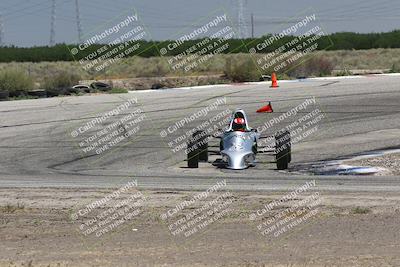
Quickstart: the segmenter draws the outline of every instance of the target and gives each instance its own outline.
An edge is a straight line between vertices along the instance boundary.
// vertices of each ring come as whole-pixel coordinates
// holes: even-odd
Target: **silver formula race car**
[[[242,109],[237,109],[232,115],[229,125],[222,133],[217,136],[208,136],[205,131],[197,131],[193,133],[192,138],[188,141],[187,148],[187,162],[189,168],[198,168],[200,162],[208,162],[209,154],[221,155],[220,159],[216,161],[214,165],[236,170],[242,170],[256,165],[256,155],[261,154],[269,153],[276,156],[277,169],[282,170],[287,169],[288,165],[291,160],[291,148],[290,133],[286,130],[281,131],[272,136],[260,136],[256,129],[253,129],[249,126],[247,117],[245,113]],[[260,139],[275,139],[275,146],[266,150],[265,147],[259,146]],[[220,139],[219,148],[218,152],[209,150],[209,141],[214,137]]]

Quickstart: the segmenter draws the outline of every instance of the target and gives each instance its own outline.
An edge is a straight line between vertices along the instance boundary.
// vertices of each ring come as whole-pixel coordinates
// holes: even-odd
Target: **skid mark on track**
[[[320,85],[320,87],[323,87],[338,83],[341,81],[333,81],[331,82],[330,82]]]

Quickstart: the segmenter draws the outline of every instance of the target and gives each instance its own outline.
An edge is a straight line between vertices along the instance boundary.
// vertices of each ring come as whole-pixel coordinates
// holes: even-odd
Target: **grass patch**
[[[351,211],[352,214],[367,214],[371,212],[372,211],[368,208],[360,207],[355,207],[357,208],[353,208]]]
[[[248,54],[219,54],[214,56],[204,64],[188,72],[184,72],[172,69],[167,62],[170,58],[154,57],[147,58],[137,57],[131,57],[122,59],[118,64],[113,64],[101,73],[91,74],[81,70],[79,62],[67,62],[63,61],[55,62],[43,62],[35,63],[23,62],[0,63],[0,72],[9,69],[17,69],[24,73],[29,73],[31,77],[43,87],[45,76],[48,80],[56,77],[60,73],[70,73],[71,76],[79,77],[83,80],[93,80],[146,77],[164,77],[196,75],[222,74],[228,72],[232,77],[239,76],[238,79],[253,79],[251,72],[258,72],[256,79],[259,79],[260,70],[253,66],[245,60],[252,57]],[[322,73],[327,73],[331,69],[330,64],[332,64],[334,70],[366,70],[385,69],[395,71],[400,70],[400,65],[399,58],[400,48],[392,49],[347,50],[327,51],[319,51],[310,54],[310,62],[305,67],[305,71],[310,71],[318,75],[321,70],[313,68],[318,64],[322,69]],[[241,63],[250,64],[250,70],[240,70],[248,66]],[[247,71],[247,78],[239,74]],[[257,54],[257,57],[262,57],[266,54]],[[306,61],[301,65],[306,65]]]
[[[109,91],[108,92],[108,93],[113,94],[119,94],[128,93],[128,90],[123,88],[113,88]]]
[[[19,95],[21,96],[11,97],[7,100],[13,101],[16,100],[28,100],[32,99],[36,99],[40,98],[36,96],[24,95]]]
[[[26,72],[20,70],[14,69],[3,69],[5,70],[0,70],[0,91],[9,91],[11,97],[12,96],[17,92],[25,92],[33,89],[34,87],[34,82],[32,78],[26,74]]]
[[[243,54],[245,55],[236,55],[226,58],[225,65],[224,73],[226,77],[230,80],[234,82],[238,82],[259,81],[261,74],[253,59],[249,55]]]
[[[312,57],[293,69],[290,70],[286,73],[291,77],[305,77],[316,76],[318,77],[331,75],[334,68],[334,64],[332,60],[327,57],[318,55],[319,56]]]
[[[337,72],[336,71],[336,76],[349,76],[353,74],[349,71],[350,70],[344,69],[342,70],[341,70]]]
[[[400,60],[399,62],[393,63],[393,64],[390,70],[390,73],[400,73]]]
[[[68,88],[78,84],[81,77],[77,74],[65,71],[61,71],[61,72],[54,74],[56,75],[46,76],[44,80],[43,87],[48,90],[62,88]]]
[[[0,211],[2,211],[4,213],[13,213],[19,210],[23,210],[24,209],[24,205],[19,203],[17,203],[17,205],[8,204],[4,206],[0,207]]]
[[[261,74],[270,75],[272,70],[262,70],[256,65],[257,59],[266,56],[266,54],[257,54],[253,57],[249,54],[239,53],[237,54],[216,54],[203,64],[187,72],[174,69],[168,64],[169,57],[156,57],[144,58],[137,56],[125,58],[100,72],[93,73],[82,71],[79,62],[41,62],[35,63],[21,62],[0,63],[0,91],[5,90],[10,91],[10,97],[17,96],[11,91],[30,90],[33,86],[37,89],[49,89],[66,88],[78,84],[78,80],[104,80],[151,77],[162,77],[177,78],[164,87],[175,87],[201,85],[219,83],[215,78],[203,79],[198,83],[195,79],[193,85],[182,81],[184,77],[212,76],[225,74],[222,82],[260,81]],[[290,79],[304,76],[349,75],[354,70],[382,70],[386,72],[400,72],[400,63],[399,58],[400,48],[388,49],[350,50],[324,51],[318,51],[310,54],[309,60],[305,61],[297,67],[279,71],[277,74],[280,79]],[[137,86],[129,85],[125,88],[151,89],[152,85],[148,86],[146,82],[138,82]],[[117,88],[124,88],[125,84],[115,84]],[[113,93],[126,93],[117,89]]]

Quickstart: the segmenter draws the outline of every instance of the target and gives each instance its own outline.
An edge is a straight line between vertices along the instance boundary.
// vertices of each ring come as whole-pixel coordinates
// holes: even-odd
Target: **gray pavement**
[[[315,176],[294,172],[297,167],[324,160],[333,159],[373,150],[400,146],[400,76],[370,76],[360,78],[346,79],[309,80],[280,83],[280,89],[271,89],[267,83],[206,87],[200,88],[134,92],[129,94],[55,98],[6,102],[0,102],[0,187],[116,187],[129,178],[137,178],[143,188],[201,189],[220,179],[227,179],[229,188],[235,190],[282,190],[315,178],[319,190],[368,191],[400,191],[400,177],[370,176]],[[293,146],[293,160],[290,171],[276,171],[273,156],[263,155],[258,156],[259,163],[256,167],[241,171],[229,171],[204,163],[196,170],[185,168],[185,155],[182,149],[174,153],[172,142],[192,129],[229,109],[242,108],[248,113],[251,127],[257,128],[299,106],[308,99],[315,99],[315,103],[309,105],[295,115],[288,116],[265,130],[264,135],[269,135],[282,128],[292,124],[294,130],[303,129],[291,138],[298,139]],[[134,125],[140,127],[130,137],[124,139],[98,155],[94,151],[84,152],[80,143],[138,109],[145,115],[144,120]],[[125,103],[129,98],[138,100],[119,114],[97,124],[89,130],[75,137],[70,134],[87,123]],[[189,122],[169,133],[176,123],[208,107],[220,99],[227,101],[204,116]],[[256,109],[272,101],[274,114],[256,114]],[[322,119],[306,124],[316,117],[305,118],[313,111],[317,114],[323,114]],[[164,131],[168,132],[166,138],[159,135]],[[124,131],[130,131],[130,127],[120,128]],[[216,147],[219,142],[215,141],[210,144]]]

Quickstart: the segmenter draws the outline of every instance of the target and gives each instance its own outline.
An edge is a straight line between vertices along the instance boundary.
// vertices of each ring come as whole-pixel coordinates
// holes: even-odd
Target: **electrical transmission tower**
[[[248,35],[246,23],[244,14],[245,12],[245,0],[237,0],[238,2],[238,28],[239,38],[246,38]]]
[[[55,29],[56,11],[56,0],[52,0],[52,4],[51,21],[50,39],[50,46],[54,46],[55,44]]]
[[[79,43],[82,43],[83,35],[82,27],[81,25],[81,21],[79,5],[79,1],[77,0],[75,0],[76,12],[77,27],[78,33],[78,37]]]
[[[4,37],[4,28],[3,17],[1,13],[0,14],[0,46],[3,46],[5,44]]]

